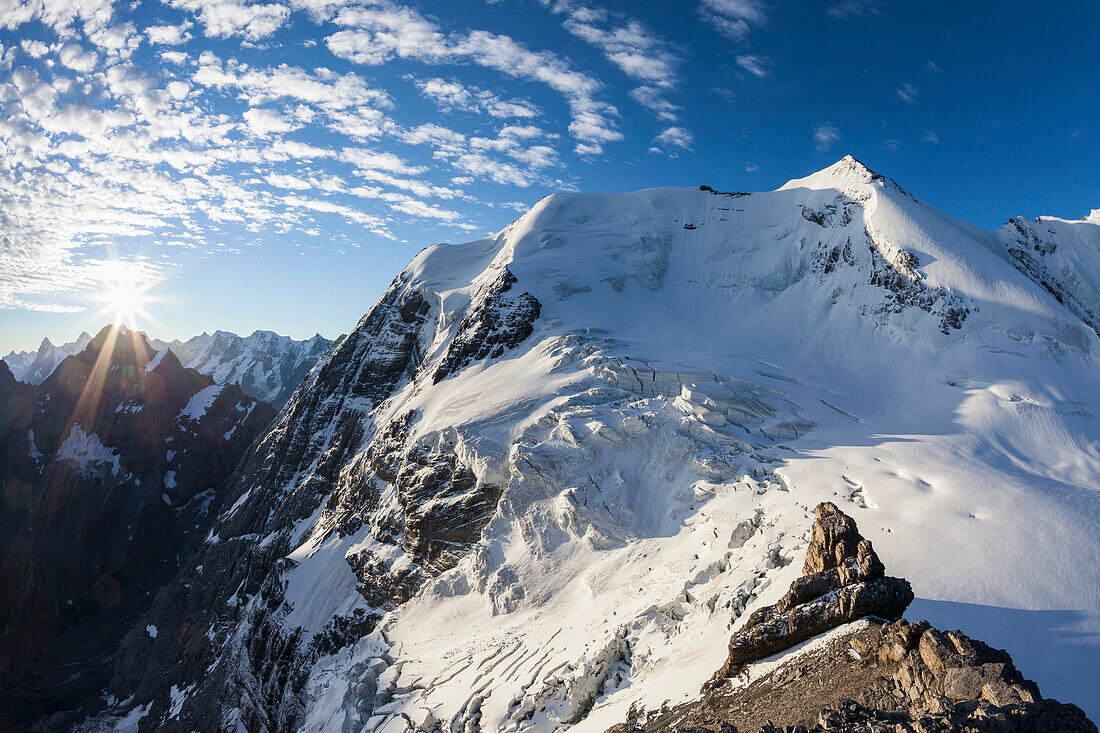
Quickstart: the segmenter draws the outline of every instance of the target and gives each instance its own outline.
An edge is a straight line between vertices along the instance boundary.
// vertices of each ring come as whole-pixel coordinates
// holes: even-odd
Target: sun
[[[96,299],[103,304],[99,314],[109,316],[115,325],[123,325],[131,329],[139,329],[139,320],[147,321],[151,318],[145,308],[151,301],[148,292],[153,283],[143,283],[127,277],[103,283],[103,288]]]

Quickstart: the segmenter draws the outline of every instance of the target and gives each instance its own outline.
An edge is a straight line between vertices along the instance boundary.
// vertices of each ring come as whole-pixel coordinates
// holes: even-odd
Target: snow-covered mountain
[[[316,363],[331,348],[332,342],[318,334],[310,339],[299,341],[268,331],[257,331],[246,337],[223,331],[215,331],[213,335],[205,333],[183,342],[176,340],[171,342],[153,341],[154,349],[170,348],[186,367],[211,375],[218,384],[237,383],[246,394],[270,403],[277,408],[282,406]]]
[[[891,571],[910,579],[917,599],[907,613],[1003,647],[1044,692],[1100,716],[1100,570],[1100,336],[1100,220],[1014,219],[996,232],[983,231],[938,212],[850,157],[770,193],[728,194],[705,188],[549,196],[495,236],[458,246],[431,246],[416,257],[346,339],[313,370],[234,476],[227,505],[201,548],[124,642],[102,724],[163,730],[605,730],[635,710],[688,701],[726,660],[730,635],[750,611],[776,602],[799,573],[813,506],[826,499],[849,511]]]
[[[26,351],[22,352],[12,351],[3,359],[16,379],[27,384],[37,385],[46,379],[64,358],[82,351],[91,340],[91,336],[83,331],[78,339],[60,346],[54,346],[48,338],[44,338],[37,352]]]
[[[184,366],[211,376],[217,384],[239,384],[246,395],[266,401],[279,409],[312,368],[331,346],[332,342],[319,335],[300,341],[268,331],[257,331],[246,337],[223,331],[216,331],[212,334],[204,333],[185,341],[174,340],[169,342],[151,338],[150,343],[155,350],[171,349]],[[16,379],[31,384],[40,384],[65,357],[82,351],[92,337],[84,333],[74,342],[56,348],[46,338],[37,352],[12,352],[4,358]]]
[[[181,564],[196,550],[221,506],[227,478],[257,434],[275,415],[270,405],[243,394],[236,385],[216,385],[210,377],[183,367],[171,352],[156,356],[141,333],[106,327],[79,353],[66,357],[39,386],[17,382],[3,364],[0,373],[0,567],[0,729],[31,723],[37,717],[95,703],[110,677],[107,664],[127,629],[147,610],[157,589],[175,576]],[[60,716],[52,726],[66,730],[70,720]]]

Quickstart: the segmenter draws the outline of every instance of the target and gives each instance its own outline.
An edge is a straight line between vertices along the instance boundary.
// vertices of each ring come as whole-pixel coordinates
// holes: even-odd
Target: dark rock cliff
[[[48,727],[65,729],[78,711],[99,704],[98,696],[109,678],[109,664],[122,637],[148,607],[156,590],[172,579],[206,533],[224,496],[224,481],[274,412],[268,405],[243,395],[236,386],[215,387],[210,378],[182,367],[171,353],[150,368],[151,350],[143,335],[107,328],[81,352],[66,358],[40,386],[23,385],[0,374],[0,483],[4,491],[2,557],[0,564],[0,700],[0,727],[17,727],[53,715]]]

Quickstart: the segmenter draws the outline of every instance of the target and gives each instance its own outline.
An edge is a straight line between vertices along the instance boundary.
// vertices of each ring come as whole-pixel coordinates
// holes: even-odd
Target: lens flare
[[[151,317],[145,307],[154,300],[149,294],[149,290],[153,287],[154,283],[141,281],[128,277],[120,277],[104,281],[102,289],[94,299],[103,305],[96,316],[109,318],[111,323],[138,330],[151,321]]]

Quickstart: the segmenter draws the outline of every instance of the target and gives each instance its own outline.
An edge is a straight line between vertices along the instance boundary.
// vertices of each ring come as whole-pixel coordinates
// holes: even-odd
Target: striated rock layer
[[[700,701],[646,713],[635,708],[626,723],[615,726],[609,733],[676,731],[683,733],[747,733],[810,733],[830,731],[858,733],[1012,733],[1017,732],[1086,733],[1098,730],[1077,706],[1043,698],[1037,685],[1023,677],[1007,652],[995,649],[958,631],[940,632],[925,621],[914,624],[899,618],[914,597],[907,580],[887,577],[869,541],[860,536],[853,519],[827,501],[816,508],[814,529],[801,576],[778,604],[757,610],[731,638],[728,662],[707,685]],[[815,637],[820,637],[776,659],[768,659]]]

